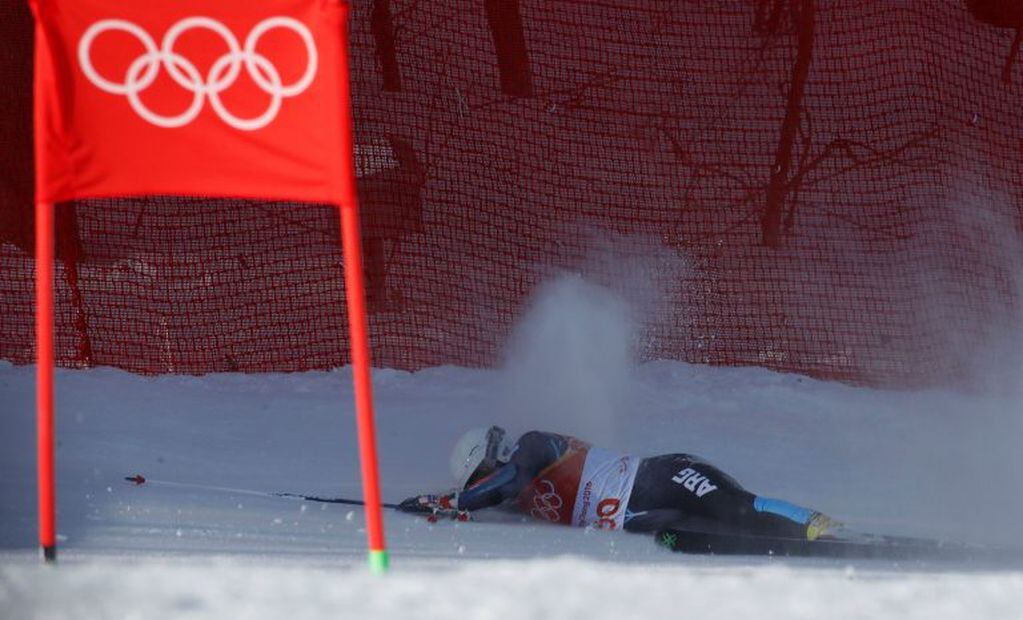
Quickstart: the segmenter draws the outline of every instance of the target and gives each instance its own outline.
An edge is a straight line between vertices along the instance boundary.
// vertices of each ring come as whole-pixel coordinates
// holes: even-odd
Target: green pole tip
[[[381,575],[387,572],[389,565],[389,560],[387,550],[370,550],[368,556],[370,569],[373,574]]]

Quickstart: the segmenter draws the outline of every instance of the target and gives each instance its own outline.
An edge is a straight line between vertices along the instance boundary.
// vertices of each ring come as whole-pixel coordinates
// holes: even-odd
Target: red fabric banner
[[[47,202],[94,197],[117,197],[156,194],[237,197],[338,203],[342,195],[343,132],[347,131],[339,61],[345,45],[345,3],[335,0],[264,0],[216,2],[205,0],[30,0],[36,17],[35,83],[37,200]]]

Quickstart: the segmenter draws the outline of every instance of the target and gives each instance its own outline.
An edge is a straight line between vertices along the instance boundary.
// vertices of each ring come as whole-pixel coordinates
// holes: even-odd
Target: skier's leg
[[[628,507],[626,528],[635,531],[645,531],[667,526],[664,521],[674,519],[681,525],[699,523],[696,527],[700,529],[725,527],[733,531],[750,534],[816,538],[827,518],[813,511],[784,501],[758,497],[747,491],[735,480],[712,465],[692,455],[674,454],[645,459],[640,466]]]
[[[822,513],[782,500],[759,496],[755,496],[753,500],[753,509],[764,519],[771,519],[802,524],[805,526],[804,534],[807,539],[814,540],[830,531],[840,527],[839,523]]]

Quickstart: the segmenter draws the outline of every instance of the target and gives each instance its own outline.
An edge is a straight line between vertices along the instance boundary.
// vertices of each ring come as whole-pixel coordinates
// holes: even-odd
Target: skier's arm
[[[509,499],[518,497],[540,471],[561,457],[566,447],[566,440],[562,436],[531,430],[520,437],[513,451],[510,461],[491,474],[457,495],[456,505],[459,510],[472,511],[499,505]]]
[[[515,495],[519,486],[516,482],[517,472],[515,465],[510,463],[502,467],[489,476],[481,480],[463,492],[435,495],[422,495],[409,498],[399,505],[399,509],[405,512],[412,512],[428,514],[451,514],[486,508],[498,505],[508,497]]]
[[[441,495],[426,495],[410,498],[401,504],[401,509],[407,512],[417,512],[443,514],[478,510],[498,505],[511,498],[517,497],[538,472],[560,457],[567,445],[564,437],[548,433],[532,431],[520,436],[509,462],[463,491]]]
[[[521,486],[518,482],[519,474],[518,469],[515,463],[508,463],[464,491],[456,495],[457,499],[457,506],[459,510],[473,511],[498,505],[510,497],[514,497],[518,492]]]

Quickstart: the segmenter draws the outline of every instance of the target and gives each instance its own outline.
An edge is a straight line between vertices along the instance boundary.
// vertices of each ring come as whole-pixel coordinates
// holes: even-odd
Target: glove
[[[450,496],[426,495],[420,495],[406,499],[399,504],[398,509],[403,512],[428,514],[453,509],[450,502]]]
[[[456,497],[452,495],[421,495],[408,498],[398,505],[398,509],[403,512],[426,515],[429,522],[436,522],[441,517],[449,518],[460,521],[467,521],[471,519],[468,511],[458,510]]]

